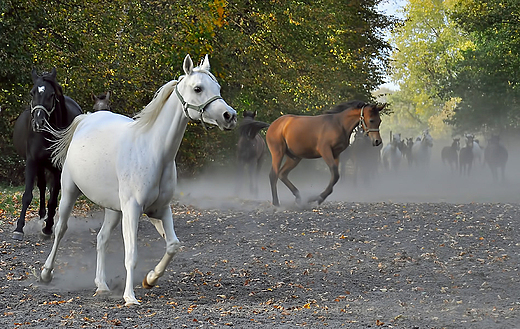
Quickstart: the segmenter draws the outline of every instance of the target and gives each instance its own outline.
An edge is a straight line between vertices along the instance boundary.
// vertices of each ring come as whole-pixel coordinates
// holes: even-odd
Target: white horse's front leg
[[[106,253],[108,247],[108,243],[111,233],[115,227],[120,222],[121,218],[121,212],[108,209],[105,209],[105,213],[104,220],[103,224],[97,236],[97,263],[95,283],[97,288],[95,295],[104,293],[111,291],[106,283],[105,265]]]
[[[160,262],[156,266],[155,268],[148,273],[143,280],[143,287],[148,289],[153,287],[157,281],[164,273],[167,266],[171,260],[178,251],[180,247],[180,243],[175,233],[171,209],[168,204],[163,210],[161,219],[151,219],[160,234],[161,232],[159,224],[162,222],[162,226],[166,243],[166,251]]]
[[[123,215],[122,224],[123,238],[125,250],[125,267],[127,272],[125,288],[123,296],[127,306],[140,304],[135,297],[133,286],[134,272],[137,262],[137,237],[138,223],[142,210],[137,204],[123,206]]]

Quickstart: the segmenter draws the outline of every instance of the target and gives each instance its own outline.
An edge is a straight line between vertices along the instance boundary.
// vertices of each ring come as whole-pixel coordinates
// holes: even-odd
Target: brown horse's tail
[[[88,114],[82,114],[75,117],[72,123],[66,128],[62,130],[56,130],[52,131],[52,134],[55,138],[50,148],[52,151],[52,162],[54,166],[61,169],[65,161],[69,146],[72,140],[75,131],[83,119],[85,119]]]

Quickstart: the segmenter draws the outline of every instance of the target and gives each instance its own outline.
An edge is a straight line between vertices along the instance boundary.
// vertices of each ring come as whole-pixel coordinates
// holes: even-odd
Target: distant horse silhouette
[[[429,133],[428,129],[423,131],[422,137],[418,137],[413,145],[412,150],[412,156],[413,162],[415,166],[421,168],[425,168],[429,166],[431,156],[431,152],[433,145],[433,139]]]
[[[414,143],[414,142],[413,138],[406,138],[401,141],[401,143],[399,147],[400,150],[403,155],[403,157],[407,159],[408,167],[412,166],[413,159],[412,158],[412,150]]]
[[[110,105],[110,92],[106,92],[96,96],[92,92],[91,98],[94,103],[93,107],[93,111],[100,111],[104,110],[109,111],[111,110]]]
[[[256,198],[258,192],[258,177],[267,148],[264,140],[260,134],[259,136],[259,131],[264,128],[269,127],[268,123],[255,120],[256,112],[248,111],[244,111],[243,116],[244,118],[238,127],[239,137],[237,145],[237,183],[236,192],[239,193],[243,183],[244,171],[248,168],[249,184],[250,190]]]
[[[500,170],[501,181],[505,183],[505,168],[508,158],[508,152],[505,147],[500,144],[499,136],[492,136],[489,140],[487,146],[484,151],[484,155],[485,161],[489,166],[491,170],[494,182],[499,181],[498,172]]]
[[[319,205],[332,193],[333,189],[339,178],[339,156],[349,144],[351,132],[361,124],[363,131],[371,137],[373,147],[382,143],[379,128],[381,122],[380,113],[387,104],[380,105],[370,104],[359,101],[352,101],[347,103],[342,103],[321,115],[312,116],[285,115],[273,121],[267,131],[266,139],[272,158],[272,168],[269,176],[273,201],[273,205],[279,206],[279,202],[276,184],[279,178],[291,191],[296,198],[297,204],[301,202],[300,192],[288,178],[289,172],[297,166],[303,158],[310,159],[322,157],[329,168],[331,174],[331,178],[327,187],[322,193],[315,197],[310,198],[309,202],[317,201]],[[282,159],[286,158],[282,167]]]
[[[401,144],[401,134],[396,134],[391,137],[391,142],[384,147],[381,152],[382,152],[381,157],[384,168],[389,171],[397,172],[399,168],[402,158],[402,153],[399,147]]]
[[[453,172],[458,170],[458,152],[460,149],[460,138],[453,138],[453,140],[451,146],[447,146],[442,149],[441,154],[442,162],[445,163],[447,162]]]
[[[340,172],[342,179],[346,177],[347,173],[346,169],[346,163],[350,160],[353,167],[352,176],[354,185],[357,185],[358,177],[361,179],[363,185],[369,185],[372,180],[377,177],[378,169],[380,162],[380,152],[383,144],[374,147],[370,138],[365,133],[362,128],[358,126],[354,132],[354,141],[340,154],[340,162],[341,168]]]
[[[474,157],[473,152],[473,138],[471,137],[466,137],[466,146],[460,149],[459,156],[459,162],[460,174],[463,175],[469,175],[471,171],[473,161]]]
[[[478,164],[480,163],[485,164],[484,157],[484,151],[480,145],[479,140],[474,138],[476,137],[472,134],[467,134],[465,135],[466,139],[471,138],[473,142],[472,146],[473,160],[474,164]]]
[[[68,127],[75,117],[82,113],[81,107],[72,99],[64,95],[61,87],[56,80],[57,70],[53,68],[52,72],[39,76],[35,70],[32,71],[33,86],[31,90],[31,101],[30,108],[21,113],[15,123],[13,135],[13,142],[18,154],[26,160],[25,171],[25,189],[22,199],[22,209],[12,238],[18,240],[23,240],[26,212],[33,198],[33,190],[36,179],[40,195],[40,204],[39,215],[41,219],[46,218],[42,233],[46,236],[51,236],[60,188],[60,179],[61,171],[52,164],[50,147],[53,137],[48,130],[60,130]],[[48,212],[45,208],[45,195],[47,183],[46,170],[50,175],[51,180],[50,193],[50,198],[47,205]]]

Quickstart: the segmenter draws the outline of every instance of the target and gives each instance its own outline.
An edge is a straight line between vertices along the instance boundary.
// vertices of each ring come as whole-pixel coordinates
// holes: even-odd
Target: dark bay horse
[[[93,111],[100,111],[104,110],[109,111],[111,110],[110,105],[110,92],[106,92],[96,96],[96,95],[92,93],[91,96],[92,100],[94,103],[93,107]]]
[[[354,138],[353,142],[340,154],[340,171],[341,179],[343,179],[347,176],[346,163],[349,159],[352,163],[352,181],[357,187],[358,177],[360,178],[363,186],[369,186],[373,179],[378,176],[379,166],[381,159],[380,153],[383,145],[382,142],[378,147],[373,147],[371,138],[366,135],[362,127],[358,126],[353,132]]]
[[[256,112],[248,111],[243,111],[243,119],[238,127],[239,137],[237,145],[237,183],[236,192],[239,193],[242,186],[242,181],[244,176],[244,172],[246,168],[248,169],[250,188],[251,193],[256,197],[258,193],[258,176],[261,169],[262,162],[266,152],[266,145],[264,140],[261,135],[259,135],[260,130],[270,126],[269,124],[264,122],[255,120]]]
[[[26,211],[32,201],[34,184],[36,179],[40,195],[40,203],[39,216],[43,219],[47,216],[42,232],[47,236],[51,236],[60,188],[60,170],[52,164],[50,146],[53,138],[49,130],[61,130],[69,126],[74,117],[82,113],[81,107],[72,99],[63,95],[62,89],[56,79],[56,69],[54,68],[51,73],[46,73],[40,76],[33,69],[32,76],[34,85],[31,91],[31,101],[30,108],[21,113],[14,125],[13,142],[16,150],[25,160],[25,189],[22,200],[22,209],[12,239],[23,240],[23,228],[25,224]],[[48,213],[45,208],[45,194],[47,182],[46,171],[47,169],[51,181],[50,190],[50,198],[48,204]]]
[[[473,149],[473,137],[467,137],[466,135],[466,146],[460,149],[459,156],[459,161],[460,175],[464,175],[465,174],[469,176],[472,166],[474,158]]]
[[[505,168],[508,158],[508,152],[504,146],[500,144],[499,136],[492,136],[489,140],[487,146],[484,151],[484,157],[485,161],[489,166],[491,170],[494,182],[495,181],[496,183],[499,179],[498,175],[498,171],[500,168],[501,180],[503,182],[505,182]]]
[[[453,170],[457,171],[458,169],[458,153],[460,149],[460,138],[453,138],[453,140],[451,146],[446,146],[441,150],[441,154],[442,162],[444,163],[448,163],[448,164],[453,172]]]
[[[272,168],[269,176],[274,206],[279,206],[277,187],[278,178],[288,187],[296,198],[297,203],[301,202],[300,192],[288,179],[289,172],[297,166],[302,159],[323,158],[331,173],[331,179],[325,190],[317,196],[310,199],[309,202],[317,201],[319,205],[332,193],[333,187],[339,179],[339,173],[338,166],[340,153],[344,151],[349,144],[351,132],[360,125],[365,133],[371,138],[373,146],[378,146],[382,142],[379,130],[381,121],[380,112],[386,105],[367,104],[361,101],[352,101],[338,105],[324,114],[315,116],[284,115],[273,122],[267,130],[266,139],[272,158]],[[282,167],[282,161],[285,156],[285,161]]]

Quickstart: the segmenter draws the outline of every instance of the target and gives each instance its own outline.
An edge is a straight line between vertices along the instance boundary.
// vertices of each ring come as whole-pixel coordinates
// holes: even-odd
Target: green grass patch
[[[7,223],[5,222],[11,223],[19,217],[22,207],[22,199],[25,188],[24,186],[0,186],[0,224]],[[85,215],[91,211],[99,210],[102,209],[82,195],[77,200],[73,212],[74,215]],[[33,191],[33,199],[27,211],[26,219],[30,219],[34,217],[38,217],[38,213],[40,206],[40,195],[39,191],[36,187]],[[46,200],[47,202],[50,196],[48,191],[46,193]]]

